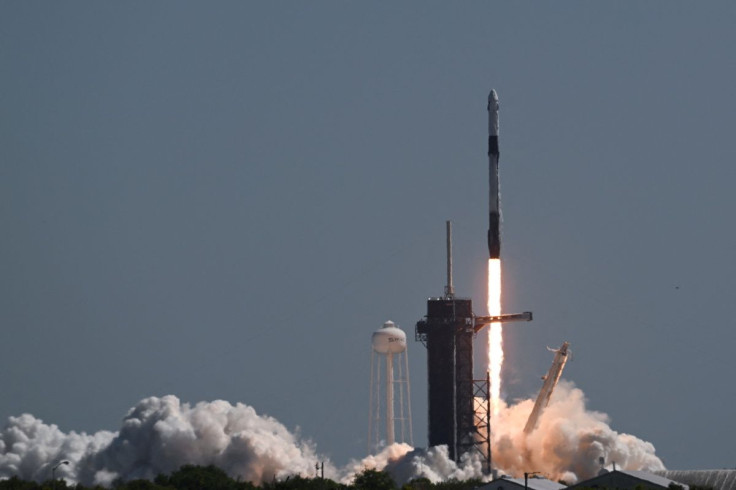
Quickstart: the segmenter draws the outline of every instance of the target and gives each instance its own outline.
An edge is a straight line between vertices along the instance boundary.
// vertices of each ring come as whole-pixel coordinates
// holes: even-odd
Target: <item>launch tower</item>
[[[474,445],[475,434],[474,419],[473,362],[473,342],[474,338],[472,304],[470,299],[447,296],[427,299],[427,316],[416,324],[416,339],[422,341],[427,347],[429,424],[428,436],[429,446],[448,445],[450,458],[457,460],[462,452],[467,452],[467,445]]]
[[[448,445],[450,458],[458,462],[462,454],[476,450],[482,454],[486,462],[486,471],[490,473],[491,465],[490,438],[490,411],[488,379],[473,380],[473,341],[476,334],[491,322],[529,321],[533,318],[531,312],[510,315],[486,316],[476,316],[473,312],[471,299],[455,297],[452,279],[452,254],[451,221],[446,222],[447,237],[447,284],[444,297],[428,298],[427,303],[427,315],[415,325],[415,339],[422,342],[427,348],[428,384],[428,438],[429,446]]]

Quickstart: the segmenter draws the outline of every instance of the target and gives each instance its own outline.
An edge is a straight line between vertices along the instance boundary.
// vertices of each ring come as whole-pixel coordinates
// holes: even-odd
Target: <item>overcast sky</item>
[[[546,347],[569,341],[574,354],[563,375],[585,391],[591,408],[610,414],[613,429],[650,440],[669,469],[736,467],[734,300],[736,296],[736,148],[734,144],[736,5],[732,2],[146,2],[71,2],[3,1],[0,10],[0,419],[28,412],[67,431],[116,430],[128,408],[145,396],[173,394],[188,402],[218,399],[244,402],[300,431],[339,464],[365,454],[371,333],[389,318],[408,331],[416,443],[426,445],[426,353],[413,339],[414,323],[425,314],[425,298],[442,294],[444,282],[444,220],[455,221],[456,291],[474,299],[476,314],[485,314],[487,199],[486,96],[492,87],[499,93],[505,312],[534,310],[535,322],[507,327],[505,395],[509,401],[535,395],[552,358]]]

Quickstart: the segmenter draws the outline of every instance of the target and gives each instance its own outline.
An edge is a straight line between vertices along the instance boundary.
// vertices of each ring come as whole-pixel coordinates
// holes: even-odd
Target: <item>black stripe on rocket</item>
[[[488,246],[490,259],[500,259],[501,240],[500,235],[500,210],[498,181],[498,166],[499,156],[498,135],[489,135],[488,142],[489,172],[495,173],[495,179],[491,178],[490,182],[496,182],[496,188],[489,189],[490,199],[496,203],[495,210],[491,209],[489,213]]]

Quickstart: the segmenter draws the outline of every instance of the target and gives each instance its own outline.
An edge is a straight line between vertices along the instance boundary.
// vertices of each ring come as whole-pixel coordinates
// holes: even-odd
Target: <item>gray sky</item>
[[[426,297],[441,294],[444,282],[444,220],[455,220],[456,290],[474,299],[477,314],[485,313],[487,199],[486,96],[495,87],[501,103],[501,164],[505,311],[534,310],[535,322],[507,329],[506,397],[510,400],[535,394],[552,357],[544,348],[570,341],[575,355],[564,373],[588,395],[590,407],[610,414],[613,428],[651,441],[668,468],[733,468],[736,464],[733,301],[736,290],[735,168],[736,6],[731,2],[252,2],[4,2],[0,3],[0,392],[0,418],[27,412],[67,430],[116,430],[127,409],[144,396],[174,394],[186,401],[221,399],[245,402],[310,438],[339,464],[365,453],[371,332],[391,318],[413,337],[414,323],[424,315]],[[421,344],[410,342],[416,442],[426,444],[426,356]]]

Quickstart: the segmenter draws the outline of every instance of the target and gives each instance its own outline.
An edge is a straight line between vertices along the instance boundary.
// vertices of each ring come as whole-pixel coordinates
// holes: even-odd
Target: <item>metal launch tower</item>
[[[532,320],[532,313],[492,316],[477,316],[472,312],[472,299],[455,297],[452,279],[452,245],[451,222],[447,220],[447,283],[444,297],[428,298],[427,303],[427,315],[415,325],[415,339],[422,342],[427,349],[429,415],[428,420],[428,446],[448,445],[450,459],[458,461],[463,453],[477,451],[484,456],[486,473],[491,471],[489,379],[473,379],[473,342],[477,333],[490,323]]]

